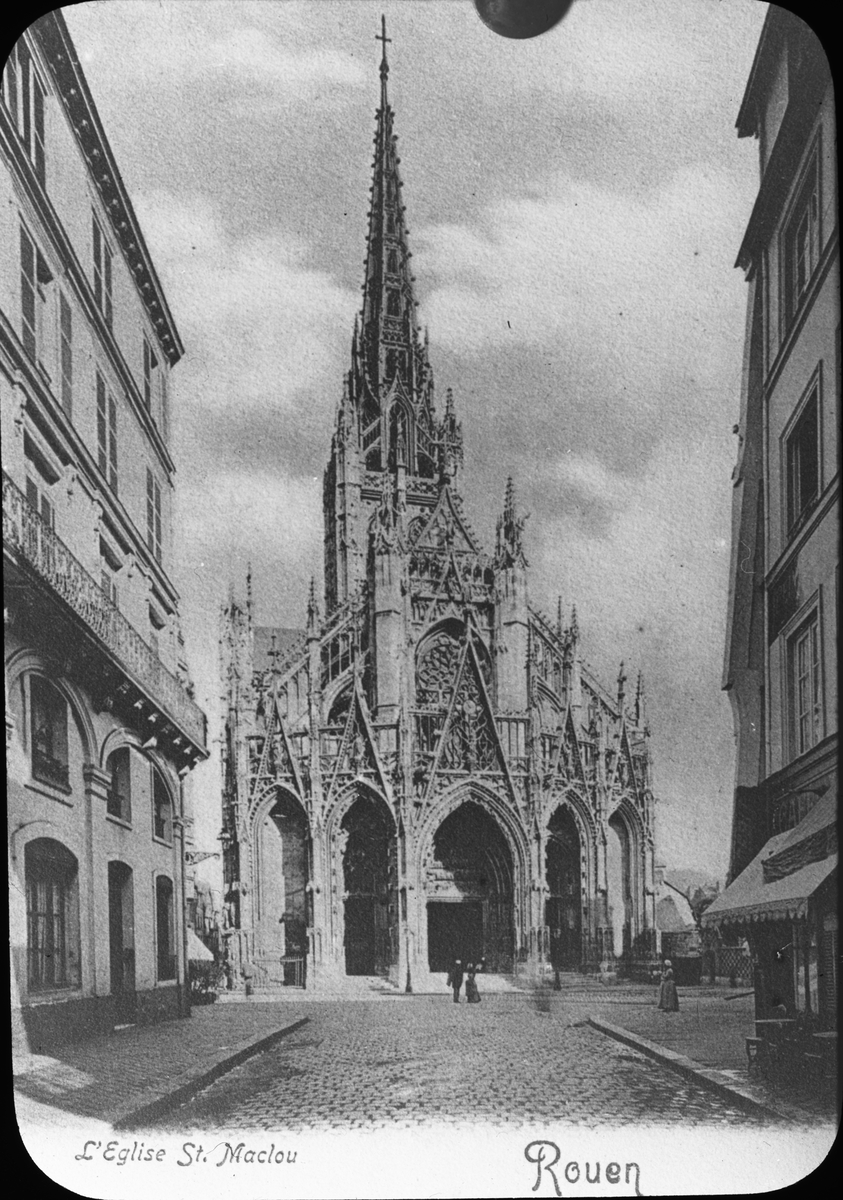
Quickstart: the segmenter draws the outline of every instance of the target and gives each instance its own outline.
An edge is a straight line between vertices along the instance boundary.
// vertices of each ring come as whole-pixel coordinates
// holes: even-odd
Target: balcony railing
[[[194,745],[204,750],[206,734],[204,713],[189,696],[180,681],[168,671],[133,627],[52,529],[39,516],[13,481],[3,473],[3,545],[19,554],[85,623],[110,652],[118,659],[127,673]]]

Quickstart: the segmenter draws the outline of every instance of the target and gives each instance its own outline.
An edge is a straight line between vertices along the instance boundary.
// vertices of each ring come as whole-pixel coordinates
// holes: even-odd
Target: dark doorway
[[[546,874],[548,893],[545,908],[545,922],[549,930],[551,963],[555,970],[577,970],[582,964],[580,839],[573,818],[565,808],[558,808],[550,820],[546,857]]]
[[[115,1001],[116,1017],[119,1022],[131,1022],[135,1017],[135,967],[132,869],[122,862],[113,861],[108,863],[109,947],[111,992]]]
[[[427,906],[428,918],[428,937],[429,967],[432,972],[444,973],[449,971],[458,957],[464,963],[478,961],[484,953],[483,903],[474,901],[455,902],[440,902],[430,901]]]
[[[397,960],[397,911],[395,839],[388,812],[382,802],[361,795],[351,806],[342,822],[342,830],[347,839],[343,858],[345,937],[345,966],[347,975],[386,975]]]
[[[507,973],[513,970],[514,922],[512,856],[502,832],[493,817],[478,804],[468,801],[442,822],[434,837],[434,858],[428,870],[428,886],[441,898],[428,902],[428,963],[430,971],[448,970],[456,956],[471,961],[485,956],[487,971]]]

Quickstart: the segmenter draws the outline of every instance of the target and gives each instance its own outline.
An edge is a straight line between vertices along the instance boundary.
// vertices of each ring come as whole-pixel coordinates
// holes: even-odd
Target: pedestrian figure
[[[672,1012],[679,1011],[678,995],[674,979],[671,961],[666,959],[664,963],[664,968],[662,974],[659,995],[658,1008],[663,1011],[668,1011]]]
[[[480,996],[476,981],[476,973],[478,968],[472,964],[467,964],[466,986],[466,999],[469,1004],[475,1004],[480,1002]]]
[[[447,978],[447,985],[453,989],[453,997],[454,1003],[460,1003],[460,991],[462,986],[464,975],[463,968],[461,960],[457,959]]]

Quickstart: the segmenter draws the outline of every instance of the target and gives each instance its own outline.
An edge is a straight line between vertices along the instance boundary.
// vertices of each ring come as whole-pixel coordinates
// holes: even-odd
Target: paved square
[[[758,1125],[758,1119],[677,1074],[585,1025],[583,1006],[555,996],[542,1004],[524,993],[485,996],[480,1006],[454,1005],[448,996],[397,997],[389,1002],[284,1005],[291,1022],[301,1014],[311,1018],[307,1027],[227,1075],[157,1125],[170,1130],[247,1129],[282,1131],[413,1126],[440,1120],[497,1124],[545,1121],[590,1127],[609,1124]]]

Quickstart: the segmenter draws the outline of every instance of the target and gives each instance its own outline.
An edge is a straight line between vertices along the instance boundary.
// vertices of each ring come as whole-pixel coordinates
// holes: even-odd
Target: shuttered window
[[[160,485],[149,468],[147,468],[147,545],[155,558],[160,564],[162,557],[162,533],[161,494]]]
[[[73,383],[72,315],[72,311],[65,295],[61,292],[60,297],[60,357],[61,395],[62,405],[68,416],[72,415]]]
[[[118,489],[117,450],[117,420],[115,399],[107,390],[104,382],[98,373],[96,382],[97,396],[98,466],[111,489],[116,493]]]

